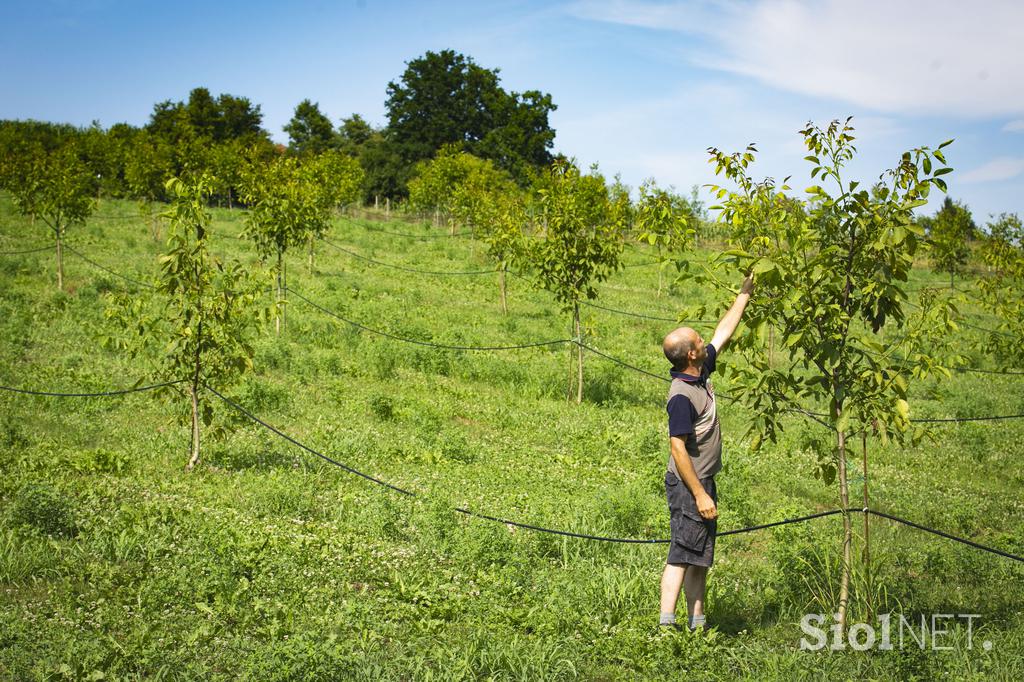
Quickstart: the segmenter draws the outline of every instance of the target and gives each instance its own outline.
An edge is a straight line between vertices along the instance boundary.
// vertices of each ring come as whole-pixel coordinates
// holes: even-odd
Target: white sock
[[[692,630],[698,628],[705,628],[706,618],[703,614],[698,616],[691,616],[689,619],[689,628]]]
[[[660,625],[672,625],[676,623],[676,617],[674,612],[661,612],[660,617]]]

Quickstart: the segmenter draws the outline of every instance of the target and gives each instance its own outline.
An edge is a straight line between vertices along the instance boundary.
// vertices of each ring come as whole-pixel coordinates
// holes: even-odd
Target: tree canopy
[[[499,70],[482,68],[470,58],[451,50],[431,52],[409,62],[399,81],[388,83],[386,107],[388,114],[387,138],[398,157],[407,164],[430,158],[444,145],[455,144],[476,156],[491,160],[499,167],[509,172],[523,185],[529,180],[528,170],[546,165],[552,161],[551,149],[555,134],[548,121],[549,114],[556,108],[550,96],[539,91],[509,92],[500,86]]]
[[[319,104],[305,99],[297,105],[293,116],[283,128],[288,134],[290,139],[290,150],[298,154],[321,153],[333,146],[335,141],[335,133],[329,118],[320,111]]]
[[[255,105],[247,98],[224,94],[214,98],[206,87],[196,87],[190,93],[187,102],[166,100],[155,105],[146,128],[149,132],[169,141],[175,141],[192,137],[218,142],[241,139],[251,143],[268,137],[262,126],[262,115],[259,105]]]

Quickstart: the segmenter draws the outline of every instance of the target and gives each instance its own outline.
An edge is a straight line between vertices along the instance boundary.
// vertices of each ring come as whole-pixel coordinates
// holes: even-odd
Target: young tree
[[[160,222],[153,208],[153,203],[165,198],[165,185],[172,173],[172,152],[169,146],[144,131],[140,131],[130,143],[126,157],[124,172],[130,195],[139,202],[140,215],[149,222],[154,240],[160,241]]]
[[[200,459],[200,427],[212,425],[213,406],[204,399],[203,385],[210,383],[223,390],[252,368],[253,349],[249,341],[256,327],[267,318],[268,307],[263,300],[264,283],[252,278],[238,262],[223,263],[208,251],[208,230],[210,218],[207,208],[216,180],[204,174],[188,183],[174,177],[167,182],[171,203],[164,216],[169,220],[168,252],[160,257],[161,272],[154,302],[123,294],[113,296],[106,315],[120,324],[126,333],[123,337],[107,339],[107,344],[137,355],[147,349],[157,353],[160,365],[155,374],[160,381],[176,381],[186,378],[189,409],[181,412],[183,422],[191,424],[192,440],[187,468],[192,469]]]
[[[822,462],[823,479],[838,478],[840,507],[848,510],[847,441],[851,434],[872,431],[884,438],[901,441],[921,436],[909,428],[908,379],[941,370],[950,354],[930,355],[955,328],[953,302],[948,298],[926,300],[922,311],[911,317],[904,311],[905,283],[924,235],[913,220],[912,209],[925,203],[931,186],[946,190],[942,175],[949,173],[941,149],[918,148],[904,153],[898,165],[881,176],[881,181],[871,192],[846,177],[846,166],[856,152],[849,118],[822,129],[809,123],[802,133],[812,167],[811,176],[823,184],[807,187],[802,211],[793,211],[790,198],[770,179],[755,183],[747,174],[756,149],[730,155],[710,148],[717,170],[738,185],[736,192],[715,186],[722,221],[731,227],[733,248],[723,255],[725,262],[740,273],[755,272],[758,290],[746,313],[747,330],[737,344],[744,349],[750,366],[734,368],[736,393],[751,410],[755,448],[766,438],[775,440],[785,408],[794,401],[816,400],[828,405],[825,421],[835,434],[834,456]],[[849,514],[845,512],[838,612],[840,629],[845,628],[849,595],[852,533]],[[772,367],[763,353],[763,331],[769,322],[778,326],[780,347],[788,354],[788,367]],[[901,339],[884,344],[879,335],[885,327],[895,327],[902,332]]]
[[[640,196],[634,212],[633,225],[638,240],[649,244],[655,247],[659,264],[658,295],[661,294],[664,269],[690,244],[695,235],[694,218],[689,210],[689,204],[682,198],[670,191],[661,188],[652,180],[641,184],[639,191]]]
[[[320,184],[325,195],[325,201],[332,209],[344,206],[358,200],[364,179],[365,173],[357,160],[348,155],[338,151],[327,150],[308,163],[313,177]]]
[[[213,176],[218,181],[214,193],[214,197],[227,202],[228,209],[233,209],[247,161],[247,151],[239,141],[226,141],[210,148],[208,159],[209,168]]]
[[[930,223],[929,243],[931,248],[933,266],[936,272],[948,273],[950,277],[950,289],[954,288],[954,276],[962,271],[970,256],[969,242],[974,236],[977,229],[970,212],[962,203],[956,202],[947,196],[942,205]]]
[[[442,220],[449,224],[454,234],[456,213],[462,220],[471,221],[476,212],[475,202],[481,202],[493,194],[513,191],[514,185],[508,175],[498,169],[490,162],[473,156],[451,145],[443,148],[434,159],[417,164],[416,175],[409,183],[409,203],[415,210],[434,211],[436,223]]]
[[[81,130],[75,137],[77,155],[89,171],[93,194],[99,203],[101,196],[112,197],[120,197],[125,189],[122,175],[123,141],[120,137],[109,135],[103,130],[98,121],[93,121],[89,127]]]
[[[476,174],[471,176],[457,188],[454,211],[456,219],[471,226],[475,237],[486,243],[488,256],[495,262],[499,275],[499,288],[503,313],[507,314],[507,273],[510,265],[522,259],[524,252],[528,214],[523,194],[509,181],[507,187],[490,185],[485,174]]]
[[[27,156],[19,160],[8,172],[7,188],[12,192],[15,204],[22,215],[38,217],[51,229],[55,240],[58,290],[63,291],[63,267],[62,246],[67,229],[72,225],[83,224],[94,209],[93,184],[90,172],[78,155],[76,148],[69,143],[54,151],[46,152],[38,146]]]
[[[336,209],[359,200],[364,179],[364,171],[357,160],[341,152],[330,150],[306,161],[311,180],[323,195],[321,202],[326,208],[328,215]],[[313,269],[315,241],[323,235],[324,230],[310,230],[307,236],[309,255],[308,266],[311,273]]]
[[[317,168],[312,164],[303,164],[295,157],[280,157],[267,165],[253,167],[244,177],[242,196],[250,208],[246,218],[246,226],[243,234],[253,240],[262,259],[276,257],[277,298],[281,309],[276,318],[275,329],[279,335],[285,313],[283,306],[285,300],[286,274],[284,255],[289,248],[306,243],[309,239],[321,237],[327,230],[333,206],[331,194],[325,190]]]
[[[581,300],[597,298],[596,284],[606,279],[620,268],[625,226],[622,202],[612,203],[604,178],[595,170],[584,176],[573,162],[557,161],[541,179],[537,189],[546,224],[533,238],[526,249],[529,263],[537,274],[539,285],[551,292],[564,311],[572,313],[573,333],[576,340],[576,403],[582,402],[583,386],[583,359],[582,332],[579,309]]]
[[[1020,218],[1014,213],[1003,213],[988,224],[988,234],[981,245],[981,257],[988,270],[979,280],[978,288],[982,305],[999,319],[998,327],[990,338],[995,357],[1006,363],[1024,363],[1024,227]]]

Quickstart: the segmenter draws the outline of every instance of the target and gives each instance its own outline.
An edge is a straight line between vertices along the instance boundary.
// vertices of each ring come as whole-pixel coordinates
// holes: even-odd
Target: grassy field
[[[838,516],[722,539],[709,581],[708,633],[658,632],[658,587],[666,546],[597,543],[542,534],[451,513],[452,506],[576,532],[643,537],[667,536],[663,475],[667,453],[663,383],[588,353],[584,405],[567,403],[568,345],[497,352],[452,351],[407,344],[357,330],[292,297],[281,337],[268,328],[257,341],[256,372],[226,394],[293,437],[348,465],[420,494],[409,499],[317,459],[218,403],[216,421],[229,432],[221,442],[206,440],[203,465],[185,474],[190,433],[175,420],[184,406],[144,393],[115,398],[46,398],[0,393],[0,679],[680,679],[1024,679],[1024,565],[878,519],[871,521],[874,584],[868,589],[858,563],[852,620],[865,620],[868,593],[875,608],[914,620],[922,614],[976,614],[971,648],[961,620],[938,642],[950,650],[799,651],[801,615],[834,611],[841,526]],[[289,281],[296,291],[347,318],[399,336],[453,345],[502,345],[571,337],[569,316],[522,280],[510,279],[509,315],[502,315],[496,276],[428,275],[393,269],[320,245],[312,273],[302,252],[289,257]],[[1024,420],[938,425],[922,446],[905,450],[870,441],[872,503],[876,508],[1019,554],[1024,553]],[[92,391],[129,386],[149,371],[146,359],[129,360],[101,347],[113,330],[104,316],[107,292],[146,290],[66,254],[66,294],[56,292],[53,253],[0,255],[0,384],[44,390]],[[723,402],[724,468],[718,479],[722,531],[836,507],[837,495],[811,474],[829,432],[794,414],[780,443],[749,453],[743,409]],[[338,219],[329,238],[368,258],[433,271],[487,269],[481,246],[465,238],[412,238],[380,231],[438,235],[426,225]],[[130,203],[104,200],[95,218],[68,236],[73,247],[100,265],[133,278],[152,278],[160,249]],[[912,386],[913,417],[1024,413],[1024,377],[959,372]],[[627,268],[601,287],[600,305],[672,318],[685,306],[726,301],[729,293],[672,287],[660,296],[649,255],[629,249]],[[653,373],[667,373],[659,342],[673,324],[587,307],[583,314],[590,345]],[[46,229],[16,215],[8,198],[0,195],[0,252],[45,245]],[[243,213],[216,210],[214,250],[255,264],[252,246],[238,239]],[[995,367],[980,332],[966,328],[962,341],[977,367]],[[916,269],[914,286],[945,280]],[[728,372],[715,380],[719,392],[730,392]],[[719,367],[743,361],[725,352]]]

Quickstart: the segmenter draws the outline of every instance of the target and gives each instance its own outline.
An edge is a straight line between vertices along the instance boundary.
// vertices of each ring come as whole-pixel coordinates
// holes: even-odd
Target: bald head
[[[688,327],[680,327],[669,333],[663,341],[663,350],[666,357],[672,365],[673,369],[681,371],[687,368],[691,362],[691,351],[700,356],[701,339],[696,331]],[[698,360],[698,357],[693,357],[692,360]]]

